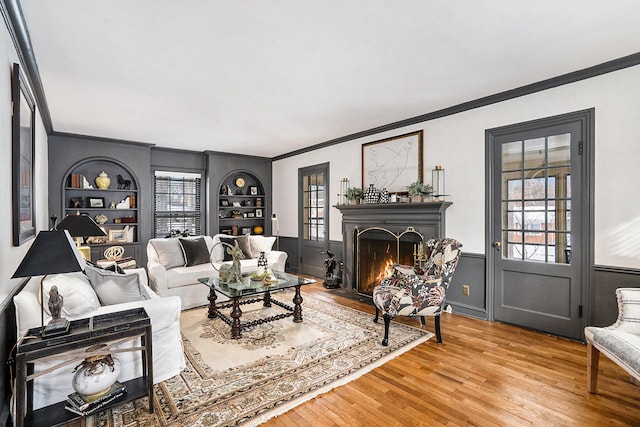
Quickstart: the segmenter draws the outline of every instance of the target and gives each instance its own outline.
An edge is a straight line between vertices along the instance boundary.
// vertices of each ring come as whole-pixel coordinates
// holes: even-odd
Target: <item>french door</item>
[[[590,163],[585,152],[591,144],[585,144],[591,114],[587,111],[487,131],[487,142],[490,159],[489,212],[490,222],[488,260],[492,265],[489,283],[493,285],[493,319],[499,320],[570,338],[581,339],[584,322],[582,318],[583,307],[588,291],[588,260],[590,252]]]
[[[299,199],[298,220],[299,228],[298,237],[300,258],[299,263],[299,272],[323,278],[325,273],[323,262],[327,255],[321,254],[329,249],[329,203],[328,199],[329,189],[329,163],[325,163],[299,169]]]

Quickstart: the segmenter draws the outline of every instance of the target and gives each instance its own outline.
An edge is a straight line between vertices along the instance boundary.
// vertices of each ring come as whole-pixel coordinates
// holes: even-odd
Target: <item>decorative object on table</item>
[[[85,260],[91,261],[91,252],[89,246],[82,246],[82,239],[85,239],[91,236],[106,236],[103,229],[100,228],[93,219],[86,215],[80,213],[67,215],[57,227],[60,230],[67,230],[72,237],[75,238],[78,250]]]
[[[358,187],[350,187],[347,191],[345,196],[347,200],[348,200],[350,204],[359,204],[364,194],[362,188]]]
[[[104,258],[109,261],[115,261],[123,257],[124,251],[124,247],[120,246],[111,246],[105,250],[103,254]]]
[[[391,195],[390,193],[390,198],[389,202],[392,203],[396,203],[398,200],[398,195],[396,193],[392,193]]]
[[[244,282],[241,273],[240,259],[244,259],[244,255],[238,244],[236,239],[233,246],[224,242],[217,242],[212,246],[211,253],[218,244],[226,247],[225,249],[226,253],[230,255],[232,259],[232,264],[222,264],[218,269],[212,260],[211,264],[216,271],[218,271],[220,280],[230,284],[240,284]],[[210,252],[210,260],[213,259]]]
[[[83,271],[85,267],[85,261],[78,251],[71,238],[68,230],[54,230],[48,231],[41,231],[36,238],[11,278],[16,278],[36,276],[43,276],[40,282],[41,320],[41,336],[49,336],[67,333],[69,324],[68,319],[61,318],[56,322],[50,322],[45,328],[44,321],[44,309],[43,282],[47,275],[72,272]],[[59,308],[62,309],[62,300]]]
[[[228,190],[228,186],[224,185],[222,185],[220,189],[220,195],[229,195]]]
[[[404,183],[423,179],[423,130],[368,143],[362,144],[362,187],[365,188],[372,183],[377,188],[386,188],[391,192],[401,191]]]
[[[87,197],[87,208],[104,208],[105,206],[105,201],[104,197]]]
[[[35,102],[25,78],[21,72],[19,64],[14,63],[11,85],[12,91],[12,198],[13,245],[18,246],[36,236],[36,214],[34,194],[34,162],[35,140],[34,136],[35,120]]]
[[[257,198],[256,201],[256,207],[262,207],[262,198]]]
[[[110,177],[108,175],[105,171],[101,171],[95,179],[95,182],[99,190],[100,189],[108,189],[110,185],[111,181]]]
[[[436,165],[432,172],[432,180],[434,196],[434,201],[444,201],[445,193],[445,172],[444,168],[440,165]]]
[[[370,204],[374,203],[378,203],[379,196],[379,192],[377,188],[374,187],[374,184],[370,184],[368,188],[364,191],[363,197],[362,199],[364,203]]]
[[[75,367],[72,385],[75,391],[89,400],[94,400],[108,393],[113,385],[118,379],[121,373],[121,366],[119,361],[110,354],[105,354],[106,344],[104,343],[89,347],[86,351],[89,355],[79,365]]]
[[[119,223],[125,223],[129,224],[134,223],[136,222],[136,218],[133,216],[126,216],[118,218],[119,219]]]
[[[378,201],[379,203],[383,203],[385,204],[390,202],[390,195],[386,188],[384,188],[380,191],[379,195],[379,199]]]
[[[116,209],[129,209],[130,207],[130,197],[128,196],[126,197],[118,203],[116,205]]]
[[[338,204],[347,204],[348,200],[346,195],[348,190],[350,187],[348,178],[344,177],[341,181],[340,186],[340,192],[338,195]]]
[[[232,234],[231,232],[232,236],[237,236],[238,234],[238,227],[237,225],[233,225],[231,228]]]
[[[276,233],[276,250],[280,251],[279,244],[279,222],[275,212],[272,215],[272,234],[274,229],[275,229]]]
[[[261,251],[257,261],[257,265],[258,267],[262,267],[266,269],[268,266],[268,261],[266,257],[266,255],[264,251]]]
[[[118,185],[118,189],[130,189],[131,184],[131,180],[123,178],[122,175],[118,174],[117,177]]]
[[[253,201],[251,200],[247,200],[244,202],[244,206],[248,207],[252,207],[253,205]]]
[[[107,215],[103,214],[97,214],[94,218],[96,223],[99,224],[105,224],[108,220],[109,219]]]
[[[253,233],[257,235],[259,235],[263,234],[264,230],[264,228],[262,226],[258,225],[253,227]]]
[[[243,227],[241,231],[242,236],[243,235],[250,234],[251,232],[251,228],[249,227]]]
[[[325,272],[325,279],[323,283],[324,287],[329,289],[338,288],[342,282],[342,272],[340,268],[337,275],[333,273],[338,265],[334,257],[334,254],[328,250],[325,252],[321,252],[321,254],[326,254],[327,258],[324,260]]]
[[[430,184],[424,184],[421,180],[417,180],[408,185],[407,188],[410,199],[411,197],[411,202],[421,202],[432,193],[432,188]]]

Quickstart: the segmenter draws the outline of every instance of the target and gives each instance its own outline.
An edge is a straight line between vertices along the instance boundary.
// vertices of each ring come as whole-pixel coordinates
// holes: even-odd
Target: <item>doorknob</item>
[[[494,241],[492,244],[493,247],[497,250],[499,250],[501,246],[501,242],[498,241]]]

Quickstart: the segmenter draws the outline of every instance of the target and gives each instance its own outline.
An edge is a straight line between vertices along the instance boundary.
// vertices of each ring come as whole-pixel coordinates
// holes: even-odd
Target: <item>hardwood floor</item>
[[[620,425],[640,426],[640,387],[631,384],[626,373],[603,355],[600,360],[597,395],[586,392],[586,345],[505,324],[480,320],[456,314],[445,314],[441,317],[443,341],[439,346],[434,338],[405,353],[355,380],[311,400],[267,422],[263,426],[468,426],[571,426]],[[304,286],[303,295],[307,293],[363,311],[374,313],[374,307],[357,299],[345,297],[345,291],[328,291],[319,284]],[[397,318],[403,322],[420,327],[418,318]],[[433,331],[433,319],[428,319],[426,329]]]

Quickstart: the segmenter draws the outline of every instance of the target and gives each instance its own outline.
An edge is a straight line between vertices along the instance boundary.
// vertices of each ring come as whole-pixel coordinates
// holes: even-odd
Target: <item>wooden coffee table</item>
[[[316,282],[312,279],[303,278],[283,272],[273,272],[277,279],[276,283],[266,284],[261,281],[253,281],[247,276],[243,278],[243,282],[239,284],[231,284],[221,281],[218,277],[200,278],[199,281],[210,288],[208,317],[221,319],[231,327],[231,339],[237,339],[242,337],[242,330],[249,327],[293,316],[293,322],[302,322],[302,309],[301,305],[303,301],[300,291],[301,286]],[[253,303],[263,301],[263,307],[270,307],[274,304],[284,308],[288,312],[246,322],[241,321],[242,311],[240,306]],[[272,298],[271,292],[294,287],[295,291],[293,302],[294,307]],[[217,296],[216,291],[229,298],[231,302],[216,303]],[[231,308],[229,316],[220,311],[227,308]]]

